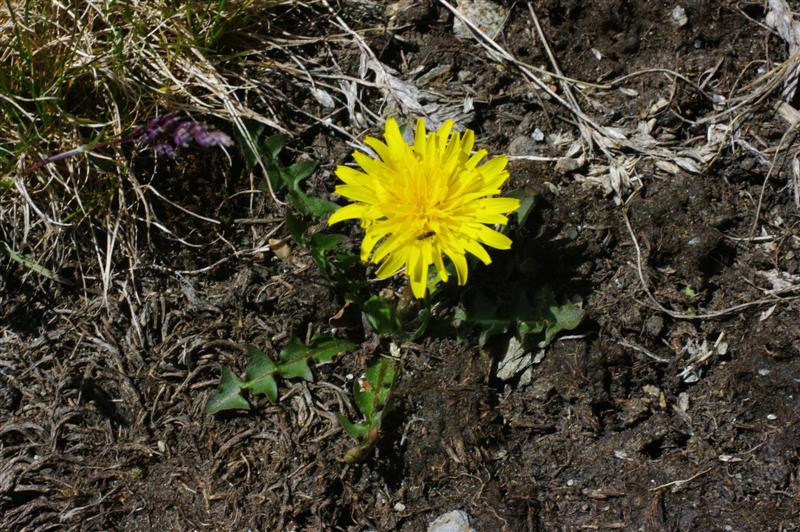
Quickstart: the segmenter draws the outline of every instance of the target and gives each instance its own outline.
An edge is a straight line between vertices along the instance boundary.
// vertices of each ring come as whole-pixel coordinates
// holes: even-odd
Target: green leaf
[[[287,379],[296,378],[301,378],[309,382],[313,380],[313,375],[305,358],[299,360],[283,363],[278,368],[279,371],[282,377]]]
[[[341,460],[348,463],[360,461],[367,458],[379,439],[383,417],[390,407],[391,394],[397,377],[397,370],[394,363],[382,358],[366,370],[362,376],[353,383],[354,400],[356,405],[367,420],[363,423],[355,424],[343,416],[338,416],[343,428],[355,439],[362,444],[348,450]]]
[[[356,379],[353,384],[353,390],[354,400],[357,407],[364,417],[369,421],[374,410],[374,403],[373,405],[374,394],[371,390],[371,385],[367,380],[362,378],[363,379]]]
[[[319,364],[330,363],[336,355],[354,348],[355,344],[348,341],[324,337],[315,338],[308,347],[294,336],[281,353],[281,362],[277,368],[283,378],[302,378],[307,381],[311,381],[313,377],[307,361],[312,360]]]
[[[291,182],[292,185],[298,185],[300,181],[301,181],[312,175],[318,163],[310,160],[293,163],[292,165],[285,169],[285,172]]]
[[[379,390],[377,397],[376,406],[385,407],[389,400],[391,392],[394,386],[396,375],[396,369],[395,365],[384,360],[381,361],[387,366],[385,371],[382,375],[375,371],[375,380],[373,384],[374,387]],[[377,414],[382,414],[383,410]],[[370,377],[368,374],[368,380]]]
[[[248,172],[253,170],[257,163],[257,154],[250,146],[238,129],[234,132],[237,138],[237,145],[241,147],[242,152],[246,169]],[[258,140],[265,128],[264,124],[257,122],[248,122],[244,125],[248,135],[258,150]]]
[[[325,272],[331,272],[331,263],[327,257],[327,253],[337,248],[348,239],[342,234],[318,233],[311,237],[310,244],[310,251],[312,256],[319,268]]]
[[[555,321],[549,324],[545,332],[545,337],[544,341],[545,345],[550,343],[556,334],[564,330],[571,330],[576,328],[581,323],[584,314],[582,309],[570,303],[559,306],[551,306],[549,309],[550,315],[554,317]]]
[[[254,394],[264,394],[273,402],[277,402],[277,383],[274,376],[277,370],[275,363],[267,357],[267,355],[254,346],[248,345],[247,350],[251,357],[250,362],[246,370],[243,387],[249,390]]]
[[[249,410],[250,406],[248,402],[242,397],[241,392],[243,385],[242,381],[227,368],[223,370],[222,376],[218,390],[210,396],[207,406],[207,412],[211,414],[226,410]]]
[[[366,438],[368,431],[367,425],[363,423],[353,423],[346,417],[342,415],[337,415],[337,418],[345,432],[353,438],[358,441],[364,440]]]
[[[523,226],[536,204],[538,196],[538,193],[533,189],[526,187],[526,188],[515,190],[508,194],[509,197],[513,197],[520,200],[520,205],[515,212],[519,225]]]
[[[522,341],[528,334],[543,333],[544,339],[539,343],[542,348],[548,345],[560,331],[574,329],[579,325],[583,317],[583,311],[570,303],[559,305],[552,290],[547,287],[543,287],[536,293],[533,305],[528,299],[524,291],[519,291],[512,307],[501,312],[497,302],[479,292],[464,309],[457,309],[455,319],[479,325],[480,329],[479,343],[482,347],[493,335],[506,333],[515,326]]]
[[[307,195],[302,189],[300,185],[301,181],[312,175],[317,165],[315,161],[302,161],[282,170],[282,178],[289,190],[289,199],[293,206],[303,214],[311,215],[318,218],[326,216],[330,214],[339,208],[338,204],[316,197]]]
[[[432,313],[429,307],[424,307],[419,313],[409,324],[415,328],[406,334],[406,339],[410,341],[414,341],[422,337],[427,330],[432,318]]]
[[[280,358],[281,362],[286,362],[303,356],[309,349],[298,338],[293,336],[288,343],[282,350],[280,354]]]
[[[291,210],[287,210],[286,215],[286,223],[289,231],[295,241],[302,246],[307,246],[308,242],[305,234],[308,229],[308,224],[300,219],[291,212]]]
[[[330,201],[320,198],[303,194],[303,200],[306,208],[310,214],[317,218],[322,218],[331,214],[339,209],[339,205]]]
[[[349,341],[324,337],[313,339],[310,348],[310,355],[317,364],[320,365],[332,362],[337,355],[350,350],[356,347],[355,343]]]
[[[59,283],[70,286],[74,284],[70,280],[51,270],[41,265],[37,262],[13,250],[4,242],[0,241],[0,251],[11,259],[23,265],[32,271]]]
[[[396,370],[394,364],[390,363],[382,358],[366,370],[363,376],[355,381],[353,385],[354,399],[358,408],[370,424],[374,421],[374,416],[378,409],[384,407],[387,402],[396,377]]]
[[[509,318],[499,316],[498,305],[480,292],[475,297],[470,305],[465,310],[457,309],[455,318],[478,325],[481,330],[479,337],[479,344],[482,348],[492,336],[506,333],[514,322]]]
[[[522,340],[530,333],[544,333],[544,339],[539,343],[540,347],[545,347],[550,344],[557,334],[564,330],[571,330],[577,327],[583,319],[583,310],[569,302],[562,305],[557,304],[552,290],[543,287],[536,295],[535,305],[530,305],[524,296],[518,299],[514,314],[518,320],[518,331]]]
[[[304,345],[298,338],[294,337],[281,352],[281,362],[284,363],[293,361],[302,358],[307,360],[312,359],[318,364],[323,364],[331,362],[336,355],[354,348],[356,344],[349,341],[327,337],[317,337],[312,340],[309,346]]]
[[[395,305],[378,296],[371,296],[362,306],[366,318],[373,330],[379,335],[396,334],[402,332],[402,325],[397,315],[396,309]]]
[[[283,134],[278,134],[265,139],[262,145],[262,153],[276,161],[279,154],[285,145],[287,138],[287,136]]]
[[[427,286],[429,293],[429,297],[432,298],[439,290],[442,285],[442,278],[438,271],[434,268],[427,278]],[[448,279],[452,279],[457,277],[455,266],[452,262],[448,261],[445,264],[445,269],[448,275]]]

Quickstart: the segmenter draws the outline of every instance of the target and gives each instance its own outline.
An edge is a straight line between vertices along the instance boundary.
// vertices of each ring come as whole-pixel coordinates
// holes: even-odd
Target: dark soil
[[[800,530],[800,331],[796,298],[744,307],[711,318],[697,316],[764,299],[771,273],[799,274],[800,217],[787,187],[790,164],[780,164],[766,188],[760,226],[773,239],[748,238],[767,168],[746,151],[725,150],[705,172],[665,177],[646,161],[636,168],[644,186],[623,206],[548,163],[512,161],[512,186],[538,190],[540,199],[529,223],[514,230],[514,249],[471,277],[470,286],[490,288],[500,295],[547,284],[565,299],[580,300],[587,315],[579,329],[550,345],[526,387],[494,377],[507,337],[478,348],[477,331],[455,332],[448,322],[463,297],[454,289],[434,335],[419,343],[403,345],[403,372],[393,413],[372,459],[350,466],[337,461],[350,445],[334,414],[351,411],[348,374],[360,374],[373,349],[359,327],[347,333],[364,346],[331,365],[315,368],[314,383],[282,383],[279,405],[259,399],[250,413],[209,416],[204,408],[224,366],[242,370],[247,360],[241,346],[252,342],[274,355],[291,337],[329,331],[328,319],[342,306],[335,290],[300,247],[284,261],[270,255],[227,262],[198,274],[176,272],[202,268],[226,256],[227,245],[175,209],[170,227],[207,247],[199,254],[166,241],[147,250],[137,274],[135,286],[118,287],[109,301],[58,284],[39,284],[19,266],[6,266],[0,349],[0,529],[239,530],[422,530],[441,513],[463,508],[476,530]],[[645,69],[672,69],[698,83],[711,73],[706,88],[721,95],[754,78],[753,60],[771,65],[786,58],[785,44],[744,15],[763,21],[763,3],[686,1],[687,26],[672,24],[673,2],[641,0],[540,0],[532,3],[566,76],[601,83]],[[575,129],[558,117],[564,112],[530,94],[532,88],[513,70],[491,62],[477,45],[452,38],[452,15],[438,3],[412,2],[385,31],[365,33],[382,61],[401,70],[447,64],[450,70],[432,81],[433,89],[473,94],[477,112],[470,126],[490,152],[507,152],[510,142],[539,128],[548,134]],[[638,97],[608,93],[590,113],[606,125],[632,125],[661,96],[671,101],[655,127],[681,141],[707,133],[690,122],[713,108],[690,87],[660,72],[630,78]],[[243,228],[232,221],[247,199],[225,197],[250,185],[220,159],[190,163],[168,188],[171,201],[225,220],[221,234],[234,243],[264,237],[283,217],[274,207],[275,223]],[[529,65],[549,65],[541,46],[533,46],[526,4],[506,2],[512,13],[497,41]],[[292,148],[314,147],[312,157],[326,162],[312,184],[321,195],[333,190],[331,167],[348,157],[344,140],[312,127]],[[745,125],[747,139],[763,150],[775,145],[788,127],[767,104]],[[353,28],[384,23],[380,11],[345,11]],[[642,253],[641,271],[655,299],[671,313],[657,309],[643,289],[627,219]],[[339,58],[357,69],[358,56]]]

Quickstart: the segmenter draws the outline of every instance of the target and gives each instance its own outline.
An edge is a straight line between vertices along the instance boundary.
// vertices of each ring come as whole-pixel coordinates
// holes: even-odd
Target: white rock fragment
[[[679,27],[685,26],[688,22],[688,18],[686,14],[685,9],[681,6],[676,6],[672,12],[672,17],[673,23]]]
[[[310,90],[313,96],[320,105],[325,108],[330,109],[335,107],[335,103],[331,95],[327,92],[321,89],[314,87],[313,86]]]
[[[613,454],[618,459],[624,460],[628,460],[629,458],[628,454],[623,450],[615,450]]]
[[[493,39],[499,34],[502,29],[508,14],[507,10],[504,7],[487,0],[459,0],[457,8],[459,12],[488,36]],[[456,37],[460,39],[469,39],[473,36],[471,29],[458,17],[454,17],[453,30]]]
[[[440,516],[428,526],[428,532],[475,532],[475,529],[471,528],[469,524],[469,518],[467,514],[460,510],[455,510]]]
[[[516,337],[511,337],[506,353],[503,358],[498,364],[497,377],[504,381],[511,379],[531,365],[531,353],[526,351],[522,345]]]
[[[687,392],[681,392],[678,397],[678,408],[683,412],[687,412],[689,408],[689,396]]]

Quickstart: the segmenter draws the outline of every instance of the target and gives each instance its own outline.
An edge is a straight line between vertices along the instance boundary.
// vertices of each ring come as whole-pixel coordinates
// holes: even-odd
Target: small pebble
[[[776,420],[777,418],[777,416],[773,414],[769,414],[766,416],[768,420]]]
[[[763,368],[758,370],[758,374],[761,376],[766,376],[770,374],[770,370],[768,369]]]
[[[509,155],[513,156],[528,155],[533,155],[536,150],[535,140],[528,136],[523,136],[517,137],[511,142],[507,151]]]
[[[474,529],[470,527],[468,514],[460,510],[455,510],[440,516],[428,526],[428,532],[474,532]]]
[[[689,395],[685,392],[681,392],[678,397],[678,403],[679,409],[683,412],[687,412],[689,408]]]
[[[672,12],[672,17],[673,21],[678,27],[682,27],[688,23],[688,18],[686,14],[685,9],[681,6],[676,6]]]

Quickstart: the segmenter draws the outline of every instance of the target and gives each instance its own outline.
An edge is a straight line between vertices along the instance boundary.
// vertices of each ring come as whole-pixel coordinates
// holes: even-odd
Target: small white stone
[[[681,6],[676,6],[672,12],[672,17],[673,21],[678,27],[682,27],[688,23],[688,18],[686,14],[685,9]]]
[[[460,510],[455,510],[440,516],[428,526],[428,532],[475,532],[475,530],[469,526],[469,518],[467,514]]]
[[[488,0],[462,0],[458,2],[458,11],[480,29],[480,30],[491,38],[495,38],[502,30],[506,22],[508,13],[506,8]],[[454,17],[453,30],[456,37],[460,39],[468,39],[473,37],[471,29],[458,17]]]
[[[393,507],[395,511],[399,512],[403,512],[406,510],[406,506],[401,502],[397,502]]]
[[[761,376],[766,376],[770,374],[770,370],[765,368],[763,368],[758,370],[758,374]]]
[[[689,395],[685,392],[681,392],[678,397],[678,405],[679,409],[683,412],[687,412],[689,408]]]
[[[769,414],[765,417],[767,417],[767,419],[772,421],[777,419],[777,416],[774,414]]]

